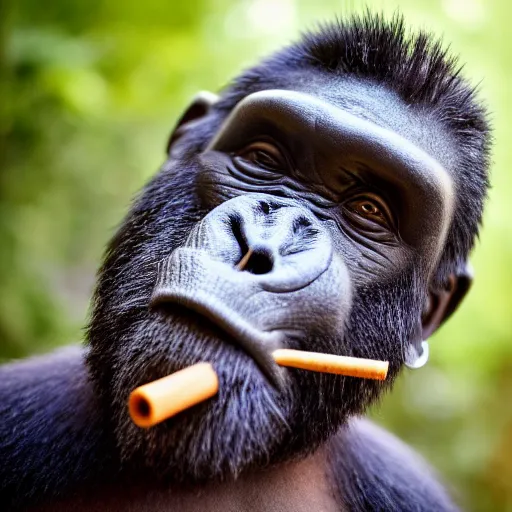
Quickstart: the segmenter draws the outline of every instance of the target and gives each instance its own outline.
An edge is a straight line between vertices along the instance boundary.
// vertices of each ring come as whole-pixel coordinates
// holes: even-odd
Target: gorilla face
[[[428,154],[423,147],[447,147],[440,130],[425,128],[394,95],[360,82],[355,104],[353,85],[332,90],[294,87],[251,93],[226,115],[215,106],[193,105],[173,135],[169,160],[144,190],[111,243],[99,279],[89,333],[88,364],[125,462],[146,466],[157,474],[187,481],[233,476],[248,468],[273,463],[311,452],[353,414],[362,413],[395,378],[408,352],[418,349],[425,332],[425,318],[437,317],[428,311],[429,283],[442,250],[453,213],[453,184],[446,152]],[[200,361],[211,361],[220,377],[219,395],[149,430],[138,429],[128,417],[127,400],[132,389]],[[279,368],[270,354],[278,346],[391,361],[386,383]],[[252,254],[242,270],[237,266],[249,249]]]

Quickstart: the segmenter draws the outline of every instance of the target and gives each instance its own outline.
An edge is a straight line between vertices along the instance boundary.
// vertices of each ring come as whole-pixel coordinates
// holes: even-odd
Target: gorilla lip
[[[284,376],[271,355],[272,350],[280,348],[284,340],[284,333],[276,331],[262,331],[254,327],[240,315],[206,293],[200,290],[193,291],[176,288],[169,289],[161,288],[155,290],[149,305],[153,307],[163,304],[175,303],[183,306],[199,314],[213,322],[234,339],[254,360],[271,383],[278,389],[282,389],[284,385]]]
[[[128,404],[129,412],[133,422],[139,427],[148,428],[162,422],[179,413],[216,395],[219,389],[219,383],[217,375],[212,365],[206,362],[200,362],[170,375],[136,388],[130,395]],[[272,357],[278,365],[313,371],[380,380],[385,380],[388,369],[388,362],[329,354],[309,352],[289,349],[278,349],[273,352]]]

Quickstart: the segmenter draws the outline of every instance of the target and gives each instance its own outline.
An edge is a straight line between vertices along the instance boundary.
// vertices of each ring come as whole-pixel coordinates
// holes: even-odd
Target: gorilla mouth
[[[277,331],[262,331],[254,327],[238,313],[227,307],[216,298],[200,290],[191,291],[175,288],[171,290],[157,288],[152,295],[149,306],[154,309],[164,305],[176,304],[194,312],[212,322],[223,331],[255,361],[270,383],[278,389],[282,389],[284,384],[284,370],[276,364],[272,356],[273,351],[282,347],[285,336],[283,332]]]

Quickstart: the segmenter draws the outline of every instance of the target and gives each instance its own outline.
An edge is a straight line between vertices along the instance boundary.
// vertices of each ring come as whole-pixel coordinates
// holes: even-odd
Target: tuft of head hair
[[[451,55],[441,42],[429,33],[422,31],[416,33],[408,32],[402,15],[397,14],[387,21],[382,14],[373,14],[367,11],[363,16],[355,15],[346,20],[338,20],[320,26],[317,30],[305,33],[300,40],[277,52],[257,65],[245,71],[228,87],[218,108],[226,113],[247,95],[259,91],[272,88],[291,89],[296,81],[288,78],[299,73],[314,72],[331,78],[350,77],[379,84],[398,94],[406,105],[425,108],[454,135],[457,146],[457,202],[451,229],[435,280],[442,285],[449,275],[465,264],[477,236],[482,219],[483,207],[489,185],[488,173],[491,133],[486,109],[477,98],[475,89],[463,78],[458,58]]]

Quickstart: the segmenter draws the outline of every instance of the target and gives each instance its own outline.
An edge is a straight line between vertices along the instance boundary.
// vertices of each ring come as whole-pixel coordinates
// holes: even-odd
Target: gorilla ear
[[[167,154],[169,154],[174,143],[185,133],[188,124],[203,117],[208,114],[211,108],[218,100],[219,96],[213,93],[206,91],[201,91],[195,96],[190,104],[178,120],[178,122],[170,136],[167,146]]]
[[[449,276],[448,282],[445,289],[429,290],[429,304],[427,310],[422,319],[422,339],[426,340],[454,313],[469,290],[473,281],[473,270],[470,262],[465,262],[457,271]]]

